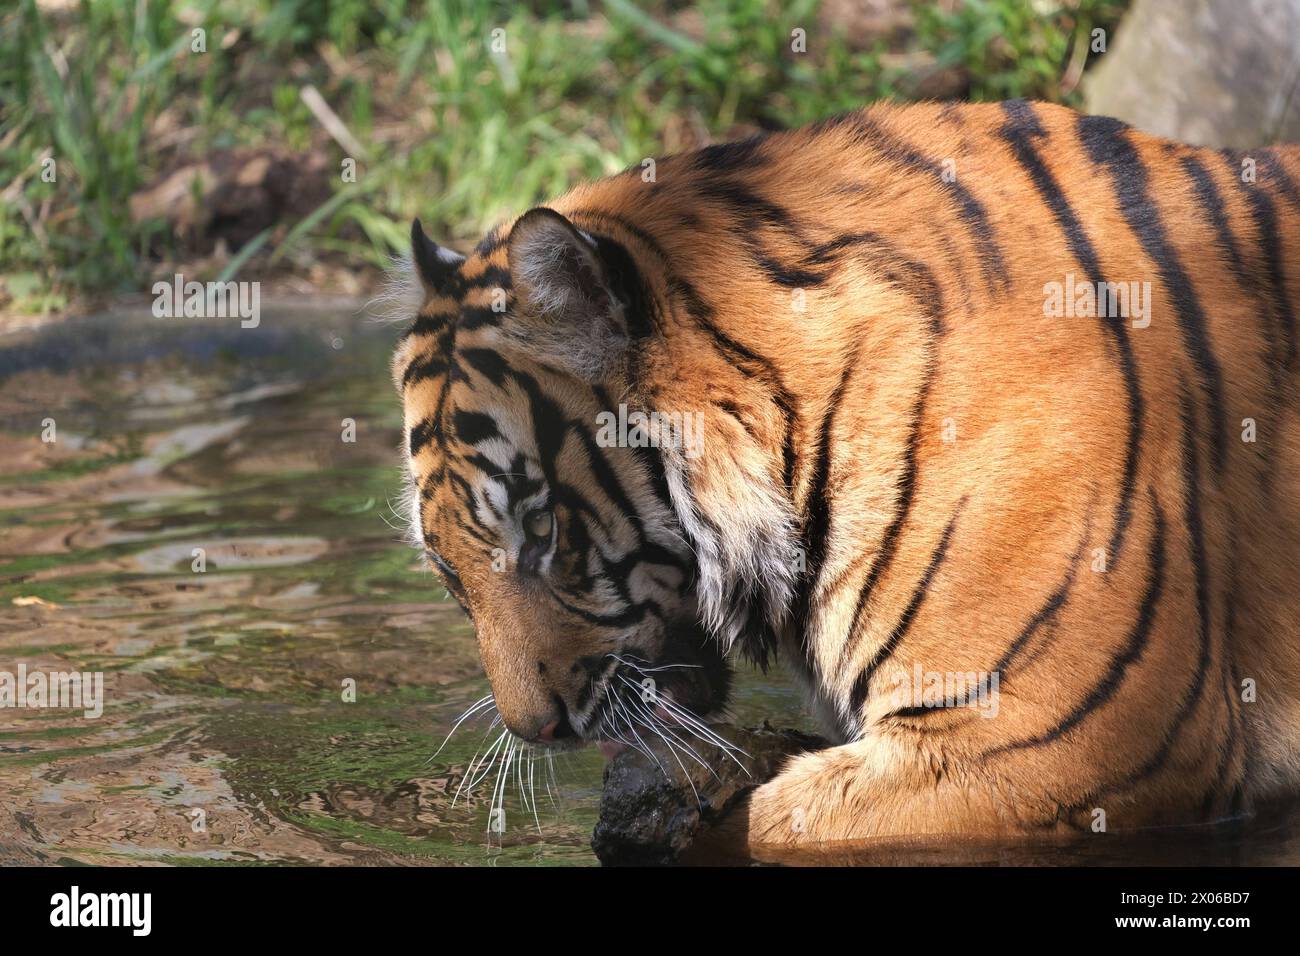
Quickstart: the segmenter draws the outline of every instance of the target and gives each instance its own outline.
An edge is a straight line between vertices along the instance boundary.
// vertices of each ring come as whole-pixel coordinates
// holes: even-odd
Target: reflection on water
[[[404,543],[397,515],[399,419],[386,364],[394,331],[338,312],[266,314],[256,330],[231,322],[106,316],[0,340],[0,670],[103,672],[104,714],[93,720],[72,709],[0,709],[0,863],[435,863],[588,864],[602,762],[595,752],[564,755],[537,788],[537,818],[507,786],[505,833],[486,834],[488,785],[452,801],[487,724],[467,727],[431,760],[458,713],[487,692],[468,624]],[[1280,821],[1068,846],[920,847],[842,857],[834,862],[1295,862],[1300,856],[1295,816]],[[739,722],[800,723],[795,694],[781,679],[742,679],[734,711]],[[355,441],[345,441],[346,419],[355,423]]]
[[[456,714],[486,692],[468,626],[396,531],[398,415],[386,365],[393,330],[340,315],[282,314],[249,331],[214,320],[164,322],[107,317],[0,344],[0,670],[104,672],[104,715],[87,720],[80,710],[0,709],[0,862],[279,862],[328,863],[593,862],[588,843],[601,771],[598,755],[575,755],[557,764],[554,809],[544,795],[536,823],[508,798],[506,832],[486,844],[484,790],[449,803],[482,733],[465,732],[429,761]],[[344,419],[355,421],[355,442],[344,441]],[[348,681],[355,682],[355,702],[344,701]],[[40,440],[52,423],[54,442]]]

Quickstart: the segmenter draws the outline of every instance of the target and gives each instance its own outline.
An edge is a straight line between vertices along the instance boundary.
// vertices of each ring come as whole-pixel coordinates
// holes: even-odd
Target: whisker
[[[744,771],[748,774],[748,770],[732,754],[738,753],[746,757],[751,756],[737,746],[727,741],[700,721],[690,710],[666,695],[655,695],[655,702],[664,707],[682,729],[689,732],[698,739],[718,747]],[[641,691],[640,686],[626,677],[619,675],[626,684],[635,691]]]
[[[632,703],[636,705],[648,720],[647,726],[662,737],[669,744],[669,738],[677,743],[716,779],[719,779],[716,772],[688,743],[677,736],[663,721],[650,711],[638,697],[634,697]]]
[[[520,794],[521,801],[525,809],[528,809],[527,795],[524,789],[522,771],[523,761],[526,751],[526,745],[520,744],[518,747],[518,757],[515,761],[514,768],[514,776],[515,784]]]
[[[540,825],[540,820],[538,816],[534,777],[534,768],[536,757],[536,749],[530,747],[528,753],[528,780],[529,800],[535,821],[535,824],[539,834],[542,834],[542,829]]]
[[[379,515],[386,525],[394,532],[405,538],[408,534],[408,530],[405,523],[399,524],[393,524],[388,515],[381,511]],[[387,508],[394,518],[404,522],[404,518],[394,507],[391,498],[387,498],[385,503]]]
[[[611,695],[610,699],[623,713],[629,730],[642,745],[641,751],[651,758],[656,764],[663,773],[663,767],[657,757],[645,742],[636,729],[635,724],[627,710],[625,704],[615,695]]]
[[[660,728],[651,727],[663,740],[671,755],[681,770],[683,776],[691,788],[697,802],[697,806],[702,807],[702,802],[688,771],[686,769],[678,755],[677,749],[669,739],[665,736]]]
[[[701,721],[688,709],[674,701],[666,695],[656,697],[656,702],[665,709],[681,728],[703,742],[710,743],[723,751],[746,775],[750,775],[748,770],[734,754],[738,754],[751,759],[751,755],[719,735]],[[632,684],[634,688],[638,685]]]
[[[453,807],[462,789],[472,774],[472,770],[478,761],[479,755],[492,732],[495,725],[495,720],[485,731],[469,760],[466,767],[466,771],[462,778],[452,803]]]
[[[653,760],[657,760],[643,741],[629,741],[620,733],[618,728],[612,721],[618,719],[620,715],[611,706],[602,718],[600,729],[602,735],[608,736],[646,756]]]
[[[549,777],[545,782],[548,795],[550,799],[553,808],[558,808],[558,804],[555,792],[559,790],[558,780],[556,776],[554,754],[549,751],[546,754],[546,772]]]
[[[606,656],[634,669],[640,673],[647,674],[665,670],[685,668],[697,669],[703,665],[682,663],[670,664],[665,664],[653,667],[637,664],[611,653]],[[632,660],[640,660],[635,658]]]
[[[461,724],[477,712],[481,711],[488,706],[495,706],[494,695],[490,693],[472,704],[456,721],[440,746],[429,759],[430,762],[440,754]]]
[[[508,730],[504,730],[495,740],[476,766],[472,765],[467,771],[452,802],[452,806],[454,806],[463,788],[467,796],[471,794],[474,788],[492,768],[496,761],[498,750],[510,735]],[[480,767],[484,768],[479,772]],[[477,776],[473,775],[477,772]]]
[[[505,785],[509,778],[510,766],[517,747],[517,738],[510,734],[497,774],[489,803],[488,823],[486,831],[490,836],[494,819],[499,807],[504,820],[504,809],[503,805]],[[499,832],[504,832],[504,824]]]

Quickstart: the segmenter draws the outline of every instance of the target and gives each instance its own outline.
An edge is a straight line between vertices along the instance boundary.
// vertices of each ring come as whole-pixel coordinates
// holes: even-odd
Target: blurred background
[[[796,125],[877,100],[1042,98],[1119,116],[1147,129],[1215,145],[1249,146],[1296,135],[1300,110],[1291,108],[1300,66],[1300,0],[645,0],[432,0],[95,0],[9,0],[0,22],[0,310],[14,319],[90,307],[106,293],[137,292],[181,267],[195,278],[262,278],[287,291],[365,295],[418,214],[437,238],[455,245],[475,238],[493,223],[586,178],[616,171],[632,161],[754,131]],[[58,179],[42,175],[52,157]]]
[[[691,4],[668,0],[535,0],[513,3],[471,0],[200,0],[175,4],[150,0],[9,0],[0,26],[0,307],[11,319],[91,309],[107,295],[145,292],[152,277],[259,278],[285,293],[367,294],[392,253],[404,250],[410,219],[418,214],[435,237],[454,245],[474,240],[490,225],[585,178],[615,172],[633,161],[755,131],[794,126],[879,99],[1032,97],[1080,105],[1092,29],[1104,29],[1112,42],[1129,0],[712,0]],[[805,52],[793,51],[795,30],[805,31]],[[56,181],[42,176],[53,158]]]

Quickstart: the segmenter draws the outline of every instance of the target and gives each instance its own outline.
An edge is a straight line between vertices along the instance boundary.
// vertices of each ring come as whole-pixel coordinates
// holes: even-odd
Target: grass
[[[87,293],[140,292],[181,263],[200,278],[267,275],[277,270],[307,274],[320,262],[379,267],[404,246],[409,220],[418,214],[441,240],[464,245],[493,223],[575,183],[708,138],[795,125],[882,98],[910,99],[925,93],[925,78],[945,70],[957,76],[955,92],[980,100],[1022,95],[1068,101],[1060,83],[1092,26],[1113,27],[1127,0],[974,0],[918,5],[910,28],[853,43],[819,16],[819,0],[704,0],[688,10],[676,0],[502,3],[492,0],[193,0],[181,6],[153,0],[87,0],[68,11],[48,12],[35,0],[21,0],[0,18],[0,307],[19,312],[56,312]],[[198,249],[158,219],[132,220],[129,197],[175,167],[237,146],[327,156],[329,198],[234,249]],[[363,149],[350,158],[322,127],[300,93],[312,84]],[[791,52],[791,30],[807,33],[807,53]],[[355,182],[341,175],[348,158],[356,161]]]

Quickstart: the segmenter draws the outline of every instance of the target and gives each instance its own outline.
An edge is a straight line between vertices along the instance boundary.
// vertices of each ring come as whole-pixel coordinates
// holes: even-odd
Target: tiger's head
[[[701,625],[695,558],[675,512],[660,449],[610,441],[602,429],[626,397],[639,342],[649,334],[653,306],[630,256],[617,242],[585,233],[558,212],[538,207],[486,237],[467,259],[428,240],[417,221],[412,230],[412,266],[422,306],[396,351],[392,372],[403,401],[413,532],[433,568],[473,622],[481,658],[503,723],[521,740],[557,746],[615,742],[648,720],[716,711],[726,700],[730,673],[718,646]]]

